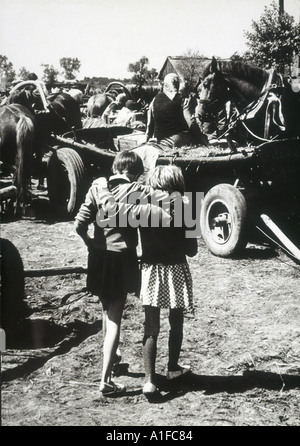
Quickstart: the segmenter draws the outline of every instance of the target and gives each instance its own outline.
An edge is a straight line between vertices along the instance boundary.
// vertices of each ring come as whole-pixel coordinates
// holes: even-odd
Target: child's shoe
[[[170,371],[167,372],[167,379],[170,380],[178,378],[183,376],[191,372],[191,370],[190,366],[186,366],[186,365],[184,366],[179,366],[178,370]]]
[[[125,391],[126,390],[124,385],[117,383],[115,383],[111,381],[110,383],[101,383],[100,386],[100,393],[104,396],[112,397],[114,396],[118,396],[124,393]]]
[[[158,392],[158,390],[156,386],[150,382],[147,382],[143,387],[143,394],[146,396],[152,395]]]

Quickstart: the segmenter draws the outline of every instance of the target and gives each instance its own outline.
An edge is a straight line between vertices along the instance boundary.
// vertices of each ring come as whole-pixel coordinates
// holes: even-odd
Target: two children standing
[[[123,385],[112,380],[113,366],[121,359],[118,347],[122,315],[126,300],[127,293],[139,292],[145,313],[145,321],[143,343],[143,354],[146,380],[142,392],[147,396],[158,392],[155,382],[155,366],[157,347],[157,340],[160,328],[160,308],[169,308],[170,331],[169,336],[169,356],[167,378],[174,379],[189,372],[191,368],[178,365],[183,335],[183,309],[192,307],[192,280],[186,257],[197,255],[197,239],[186,239],[184,226],[176,227],[174,223],[174,212],[176,200],[182,200],[184,192],[184,180],[180,169],[175,166],[158,166],[151,177],[149,187],[136,181],[144,170],[141,158],[134,151],[122,151],[116,157],[112,167],[113,175],[109,178],[107,183],[100,178],[93,183],[75,219],[76,230],[88,247],[88,263],[87,286],[90,292],[99,296],[103,309],[103,358],[100,391],[105,397],[123,393],[125,389]],[[116,213],[134,211],[135,215],[142,213],[149,221],[149,225],[139,228],[142,249],[141,266],[141,277],[136,250],[138,243],[137,229],[128,225],[116,225],[100,227],[97,221],[97,212],[108,213],[113,208]],[[161,206],[151,204],[151,197],[156,194],[161,197],[170,196],[170,209],[167,213]],[[142,198],[141,204],[127,205],[131,201],[121,199],[137,192],[150,201],[147,205]],[[151,226],[150,222],[154,215],[159,223],[164,219],[168,220],[167,228],[160,225]],[[88,236],[88,226],[94,222],[94,238]]]

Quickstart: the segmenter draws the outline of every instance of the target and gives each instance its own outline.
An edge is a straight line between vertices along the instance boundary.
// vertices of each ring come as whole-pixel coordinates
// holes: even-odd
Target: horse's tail
[[[16,129],[16,144],[17,148],[16,159],[15,184],[17,188],[17,207],[22,203],[23,207],[26,202],[27,189],[31,175],[31,165],[33,149],[34,131],[34,125],[31,119],[25,116],[21,116],[17,124]]]

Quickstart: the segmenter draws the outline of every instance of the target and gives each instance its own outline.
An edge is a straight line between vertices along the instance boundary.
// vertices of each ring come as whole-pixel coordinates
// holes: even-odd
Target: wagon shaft
[[[24,277],[39,277],[54,276],[58,275],[75,274],[75,273],[80,274],[85,274],[87,271],[87,269],[83,267],[79,266],[75,267],[56,267],[52,268],[36,269],[24,270]]]

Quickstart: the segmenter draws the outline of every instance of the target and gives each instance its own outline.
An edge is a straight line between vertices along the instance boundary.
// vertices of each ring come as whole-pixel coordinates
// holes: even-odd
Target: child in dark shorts
[[[93,294],[99,296],[103,309],[103,359],[100,391],[105,397],[120,394],[124,391],[124,386],[112,381],[111,377],[114,362],[120,357],[118,350],[122,314],[128,293],[138,293],[140,284],[140,276],[136,249],[138,242],[137,229],[129,225],[121,226],[117,224],[104,226],[99,225],[99,212],[106,213],[110,210],[112,205],[111,201],[113,197],[116,213],[120,211],[121,202],[125,202],[131,194],[138,192],[146,196],[150,189],[135,180],[144,172],[143,161],[134,151],[122,151],[116,157],[112,167],[113,175],[109,178],[108,182],[103,178],[94,181],[87,194],[84,202],[75,218],[75,229],[88,247],[88,261],[87,288]],[[94,238],[88,236],[88,227],[92,222],[94,226]]]

